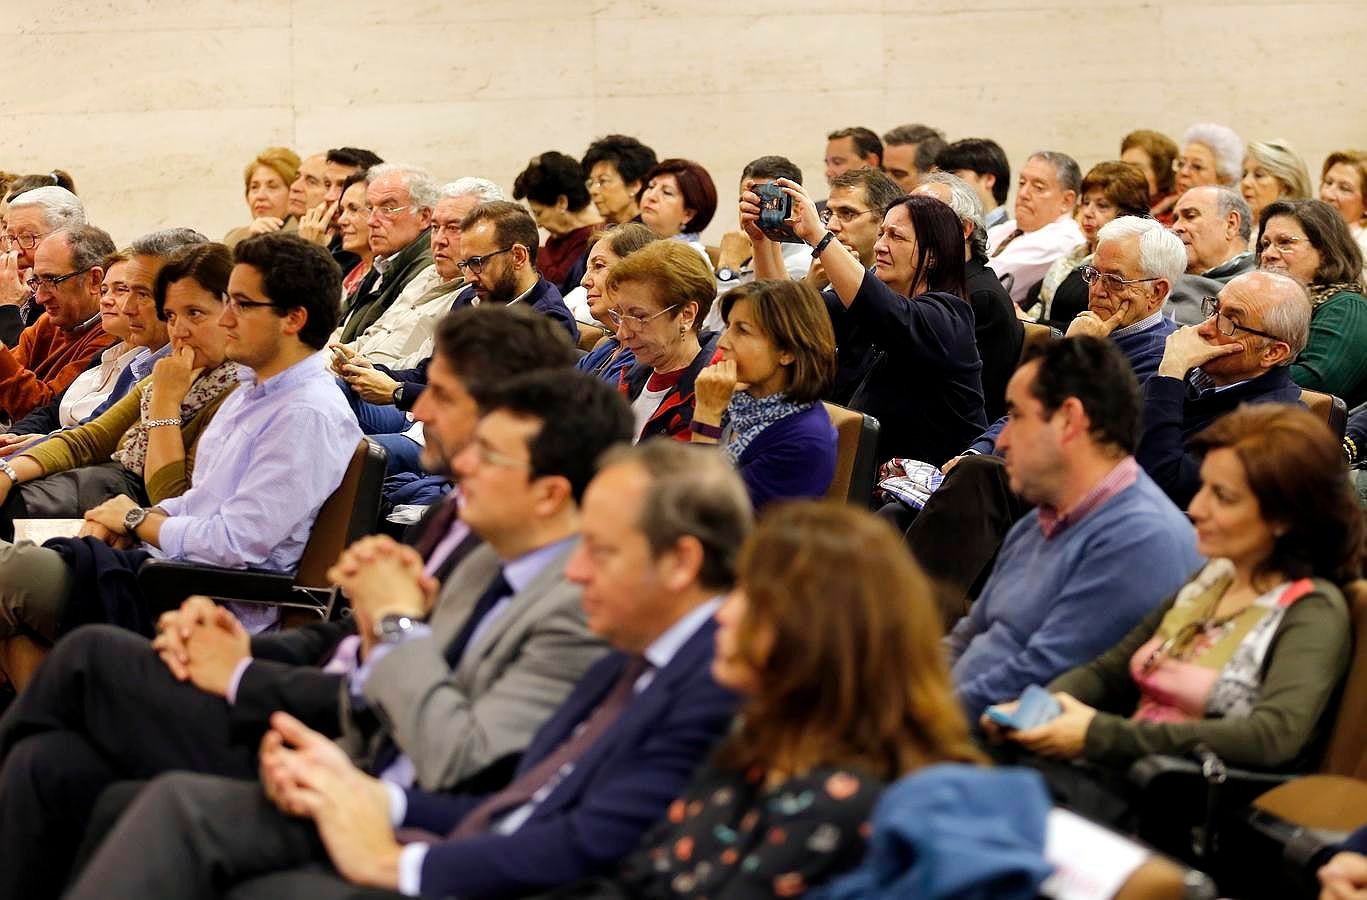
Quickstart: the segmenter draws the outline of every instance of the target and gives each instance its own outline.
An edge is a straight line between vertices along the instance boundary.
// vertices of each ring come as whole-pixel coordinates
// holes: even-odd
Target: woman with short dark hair
[[[1171,226],[1175,218],[1174,208],[1179,195],[1174,186],[1175,175],[1174,166],[1179,151],[1175,142],[1168,136],[1153,130],[1141,129],[1129,133],[1122,139],[1120,156],[1121,160],[1138,166],[1145,175],[1149,188],[1149,214],[1166,226]]]
[[[691,160],[673,158],[661,161],[647,173],[638,200],[640,207],[640,220],[661,238],[678,240],[693,246],[711,264],[699,235],[711,221],[717,208],[717,194],[714,182],[707,171],[698,163]]]
[[[604,221],[590,200],[579,162],[562,153],[551,151],[533,157],[514,182],[514,199],[525,200],[538,226],[549,234],[537,255],[537,268],[542,276],[559,287],[563,295],[578,285],[584,273],[590,234]]]

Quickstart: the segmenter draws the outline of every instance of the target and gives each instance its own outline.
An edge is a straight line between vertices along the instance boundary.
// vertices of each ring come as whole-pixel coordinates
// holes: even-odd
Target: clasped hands
[[[79,537],[90,536],[116,549],[128,549],[138,542],[135,538],[126,533],[124,524],[127,512],[142,505],[128,495],[118,495],[85,512],[83,525],[78,533]]]
[[[157,634],[151,645],[177,680],[190,682],[205,692],[220,696],[226,696],[232,676],[244,659],[250,658],[250,635],[229,610],[214,603],[208,596],[195,595],[186,599],[179,608],[162,614],[157,623]]]
[[[423,558],[411,547],[400,544],[387,535],[364,537],[347,548],[327,573],[328,579],[345,593],[350,603],[362,643],[363,654],[367,654],[374,639],[374,624],[387,615],[404,615],[416,618],[424,618],[431,609],[437,594],[440,582],[425,573]]]

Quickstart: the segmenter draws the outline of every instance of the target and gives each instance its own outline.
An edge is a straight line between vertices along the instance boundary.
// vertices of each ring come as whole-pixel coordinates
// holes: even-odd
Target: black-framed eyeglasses
[[[30,291],[36,292],[40,286],[53,291],[59,284],[90,271],[94,266],[90,266],[83,269],[67,273],[59,276],[43,275],[33,275],[25,282]]]
[[[4,249],[9,250],[16,246],[24,250],[31,250],[50,233],[34,235],[25,234],[17,235],[4,235],[0,239],[3,243]]]
[[[1231,337],[1238,330],[1276,341],[1285,342],[1283,338],[1270,333],[1236,323],[1225,314],[1220,312],[1218,298],[1207,296],[1202,299],[1202,310],[1204,315],[1208,319],[1214,316],[1216,320],[1216,329],[1222,336]]]
[[[1124,287],[1135,284],[1153,282],[1163,279],[1159,277],[1127,279],[1111,273],[1104,273],[1091,265],[1079,267],[1080,274],[1086,284],[1091,285],[1101,281],[1108,290],[1119,290]]]
[[[274,307],[278,305],[268,301],[256,301],[238,298],[223,292],[220,296],[225,309],[235,315],[239,314],[245,309],[261,307]]]
[[[510,252],[514,248],[511,246],[502,249],[478,256],[473,256],[457,262],[457,267],[462,271],[467,271],[471,274],[476,275],[481,275],[484,264],[491,258],[501,254]]]

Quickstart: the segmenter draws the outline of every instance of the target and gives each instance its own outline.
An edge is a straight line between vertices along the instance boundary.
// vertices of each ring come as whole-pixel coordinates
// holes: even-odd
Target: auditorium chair
[[[325,575],[346,547],[358,539],[377,530],[386,462],[386,451],[377,443],[362,437],[340,485],[322,505],[303,552],[298,569],[292,574],[227,568],[163,559],[149,559],[138,571],[138,586],[150,605],[152,620],[165,610],[177,608],[186,597],[199,593],[220,600],[261,603],[305,612],[326,618],[332,615],[336,594]],[[288,503],[288,485],[281,485],[281,500]]]
[[[834,476],[826,494],[827,498],[867,507],[871,504],[879,465],[876,452],[880,426],[877,418],[825,401],[825,407],[838,436],[837,456]]]
[[[1130,771],[1131,780],[1142,789],[1141,836],[1165,850],[1211,871],[1224,889],[1284,879],[1281,896],[1292,897],[1302,892],[1291,886],[1322,862],[1325,848],[1342,839],[1346,833],[1367,822],[1367,580],[1358,580],[1345,587],[1353,633],[1353,651],[1345,682],[1332,717],[1327,743],[1316,774],[1255,772],[1227,767],[1212,752],[1197,750],[1193,759],[1171,756],[1152,756],[1138,761]]]
[[[1329,394],[1302,388],[1300,398],[1310,411],[1326,421],[1336,440],[1341,442],[1345,436],[1348,414],[1346,403],[1342,398]]]

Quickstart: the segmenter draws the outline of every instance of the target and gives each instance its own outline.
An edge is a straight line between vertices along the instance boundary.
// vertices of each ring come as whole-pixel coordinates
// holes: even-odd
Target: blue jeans
[[[364,433],[368,435],[388,435],[406,430],[411,424],[405,413],[392,404],[380,405],[370,403],[362,399],[339,377],[337,383],[347,399]]]
[[[387,452],[386,478],[403,472],[422,474],[423,470],[420,461],[421,447],[414,441],[400,433],[389,433],[385,434],[372,435],[372,440],[384,447]]]

